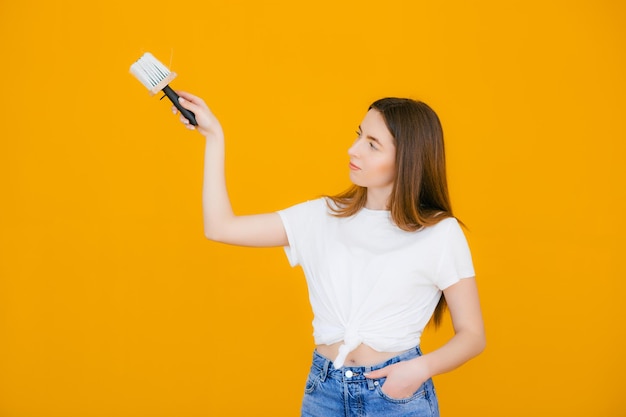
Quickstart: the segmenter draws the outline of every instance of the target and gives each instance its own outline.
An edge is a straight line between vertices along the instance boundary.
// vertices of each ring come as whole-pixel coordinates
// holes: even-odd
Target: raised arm
[[[234,245],[263,247],[272,246],[288,246],[288,240],[280,216],[276,213],[241,216],[235,215],[232,209],[225,181],[224,169],[225,147],[223,130],[219,122],[202,99],[187,92],[179,91],[181,105],[195,114],[198,125],[194,127],[181,115],[181,122],[189,129],[198,131],[205,139],[204,179],[203,186],[203,214],[205,235],[208,239]],[[173,108],[175,114],[177,109]]]

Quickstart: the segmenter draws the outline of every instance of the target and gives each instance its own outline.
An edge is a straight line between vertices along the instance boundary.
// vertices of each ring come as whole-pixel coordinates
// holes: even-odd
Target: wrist
[[[224,136],[222,131],[209,131],[201,130],[199,131],[205,139],[207,143],[223,143],[224,141]]]
[[[411,360],[412,363],[413,373],[423,381],[430,379],[433,375],[428,358],[424,356],[420,356]]]

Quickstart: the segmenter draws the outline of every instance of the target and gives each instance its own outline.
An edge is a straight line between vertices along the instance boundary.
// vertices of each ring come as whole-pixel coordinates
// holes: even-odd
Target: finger
[[[202,107],[186,99],[181,96],[180,98],[179,96],[179,102],[183,108],[184,108],[194,113],[194,114],[198,114],[203,110]]]
[[[175,90],[175,91],[179,96],[183,97],[188,100],[191,101],[199,99],[200,98],[186,91],[182,90]]]
[[[179,117],[180,122],[188,129],[191,130],[195,130],[195,126],[191,124],[187,118],[186,118],[181,114]]]
[[[388,375],[387,368],[383,368],[378,370],[372,371],[365,373],[364,374],[365,377],[371,379],[378,379],[386,377]]]
[[[176,93],[180,96],[184,98],[184,99],[197,105],[206,106],[206,105],[203,99],[199,97],[185,91],[182,91],[176,90]]]

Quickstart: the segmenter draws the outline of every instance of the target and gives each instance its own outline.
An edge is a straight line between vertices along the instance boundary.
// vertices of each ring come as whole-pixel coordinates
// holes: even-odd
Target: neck
[[[365,208],[372,210],[389,210],[389,204],[390,190],[372,189],[368,187],[367,194],[367,200],[365,204]]]

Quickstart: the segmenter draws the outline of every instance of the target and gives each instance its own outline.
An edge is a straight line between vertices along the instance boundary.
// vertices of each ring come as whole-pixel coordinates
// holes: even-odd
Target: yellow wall
[[[169,112],[169,104],[151,96],[127,69],[144,52],[149,50],[180,75],[171,86],[204,95],[224,125],[228,141],[227,174],[234,207],[240,213],[274,210],[348,186],[346,150],[369,103],[380,96],[395,95],[424,99],[439,112],[446,132],[451,192],[457,215],[468,225],[488,331],[488,347],[483,355],[455,372],[436,378],[443,416],[626,416],[623,376],[626,372],[624,325],[626,268],[623,259],[625,224],[626,7],[619,1],[404,1],[161,1],[52,2],[0,1],[0,79],[3,85],[0,113],[0,417],[163,417],[297,415],[312,346],[309,305],[300,269],[290,269],[281,249],[251,249],[223,246],[203,240],[200,201],[203,141],[197,134],[184,130]],[[423,348],[433,349],[451,335],[449,322],[440,332],[427,332]]]

